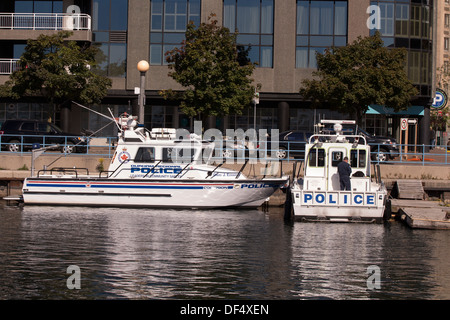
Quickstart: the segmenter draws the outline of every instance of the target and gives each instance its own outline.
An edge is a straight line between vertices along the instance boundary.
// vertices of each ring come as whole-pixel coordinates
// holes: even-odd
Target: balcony
[[[17,70],[18,70],[19,66],[18,63],[19,59],[0,59],[0,75],[9,75],[13,72]]]
[[[91,22],[91,17],[86,14],[49,13],[0,13],[0,39],[5,40],[26,40],[30,38],[36,39],[41,34],[49,34],[63,30],[73,31],[73,36],[69,39],[79,41],[92,41]]]
[[[57,14],[29,13],[0,13],[0,29],[7,29],[16,30],[18,29],[35,30],[91,30],[91,17],[86,14]]]

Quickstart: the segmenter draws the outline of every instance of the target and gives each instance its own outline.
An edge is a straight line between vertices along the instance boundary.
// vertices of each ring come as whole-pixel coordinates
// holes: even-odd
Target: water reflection
[[[302,223],[285,223],[279,210],[271,209],[268,214],[257,210],[251,211],[217,210],[207,211],[179,210],[138,210],[99,208],[33,207],[16,208],[6,207],[0,209],[0,298],[7,299],[208,299],[446,299],[450,297],[449,259],[445,253],[450,237],[449,231],[411,230],[397,222],[389,222],[383,225]],[[69,290],[66,285],[67,269],[72,264],[81,268],[81,290]],[[367,289],[367,267],[377,265],[381,272],[381,290]]]

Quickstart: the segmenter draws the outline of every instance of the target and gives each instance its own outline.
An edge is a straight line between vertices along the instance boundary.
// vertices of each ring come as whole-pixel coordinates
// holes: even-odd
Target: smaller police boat
[[[231,207],[244,208],[259,207],[278,189],[287,186],[289,177],[248,178],[242,172],[222,167],[223,162],[215,166],[210,162],[215,146],[214,142],[201,140],[192,136],[187,139],[176,139],[176,129],[158,129],[150,131],[138,125],[135,117],[126,114],[116,119],[119,129],[118,142],[108,170],[97,175],[91,175],[87,172],[80,172],[75,169],[59,170],[40,170],[36,176],[25,179],[22,194],[24,204],[39,205],[88,206],[189,208],[226,208]]]
[[[315,134],[311,136],[305,148],[304,174],[302,178],[294,177],[291,189],[292,204],[294,219],[298,221],[355,222],[379,222],[383,221],[385,211],[387,190],[380,177],[378,165],[375,176],[371,178],[370,155],[370,147],[362,135],[342,135],[342,124],[352,124],[356,122],[349,120],[322,120],[319,126],[334,125],[334,134]],[[340,178],[337,167],[346,156],[351,169],[350,190],[341,190]]]

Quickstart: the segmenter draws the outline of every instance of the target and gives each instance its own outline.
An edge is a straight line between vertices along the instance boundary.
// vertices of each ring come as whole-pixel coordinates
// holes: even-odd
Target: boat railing
[[[309,143],[312,144],[318,142],[335,143],[333,142],[340,143],[353,143],[357,142],[357,144],[367,145],[367,142],[364,136],[360,135],[355,135],[333,134],[326,134],[320,133],[322,134],[317,134],[311,135],[309,139]]]
[[[181,178],[189,172],[196,171],[205,173],[205,179],[214,177],[214,173],[227,162],[221,162],[215,165],[214,169],[207,169],[195,167],[191,166],[195,161],[190,162],[184,162],[179,164],[185,165],[175,174],[174,179]],[[99,172],[99,178],[108,178],[115,177],[119,176],[122,172],[130,173],[133,167],[123,167],[125,162],[123,162],[114,170],[103,170]],[[162,160],[155,160],[155,162],[152,166],[146,167],[147,171],[141,178],[150,178],[156,173],[158,173],[158,166],[162,163],[166,164],[169,163]],[[245,168],[249,163],[249,159],[246,159],[240,169],[236,171],[235,179],[239,178],[243,172]],[[266,162],[266,170],[269,163],[270,162]],[[282,167],[279,175],[282,176]],[[265,173],[263,177],[264,179],[267,174]],[[128,160],[132,162],[134,160]],[[170,164],[174,164],[171,161]],[[267,172],[267,170],[263,171]]]
[[[63,175],[67,175],[69,174],[74,175],[77,179],[79,174],[79,170],[81,171],[85,171],[85,176],[89,175],[89,171],[88,168],[75,168],[58,167],[54,168],[48,169],[43,169],[38,171],[37,176],[38,177],[45,174],[46,175],[51,174],[49,175],[54,175],[54,173],[62,173]]]

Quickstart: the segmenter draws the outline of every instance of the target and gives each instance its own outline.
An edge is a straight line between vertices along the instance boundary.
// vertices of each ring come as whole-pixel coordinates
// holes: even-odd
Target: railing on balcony
[[[0,59],[0,75],[8,75],[15,71],[19,69],[19,65],[18,63],[19,59]]]
[[[88,14],[45,13],[0,13],[0,29],[23,30],[91,30],[91,18]]]

